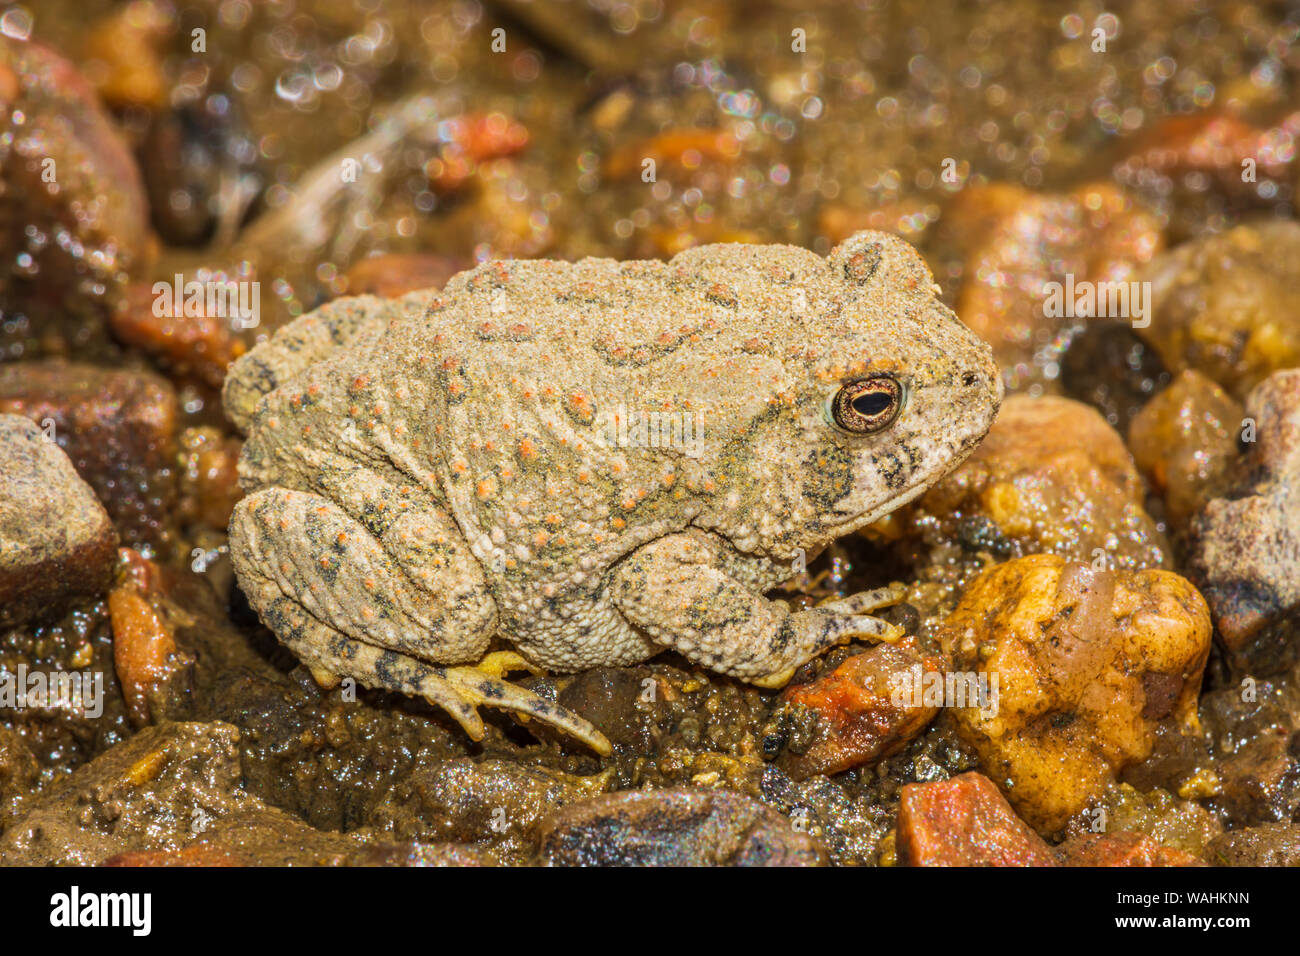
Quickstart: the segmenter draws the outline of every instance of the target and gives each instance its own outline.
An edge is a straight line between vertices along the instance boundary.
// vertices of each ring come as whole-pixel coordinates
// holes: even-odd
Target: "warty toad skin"
[[[708,245],[664,261],[492,261],[454,277],[446,287],[387,300],[366,296],[336,300],[287,326],[232,365],[224,395],[227,412],[248,433],[239,468],[246,493],[230,521],[231,550],[239,583],[264,622],[327,685],[343,677],[427,699],[448,711],[475,740],[484,734],[478,705],[501,707],[560,728],[604,754],[609,742],[583,719],[502,678],[511,668],[570,670],[637,663],[669,647],[704,667],[765,687],[781,686],[807,659],[852,637],[891,640],[895,629],[868,613],[896,598],[887,588],[799,611],[763,596],[834,539],[876,520],[920,494],[966,457],[990,428],[1003,393],[990,350],[939,301],[932,276],[916,251],[898,237],[862,231],[824,257],[793,246]]]

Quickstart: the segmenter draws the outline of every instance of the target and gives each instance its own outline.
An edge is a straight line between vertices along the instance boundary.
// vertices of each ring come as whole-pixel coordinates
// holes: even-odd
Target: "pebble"
[[[89,486],[78,475],[67,455],[35,424],[19,416],[0,413],[0,626],[8,627],[40,618],[58,617],[74,600],[100,596],[110,580],[118,538],[107,513]]]
[[[1058,860],[1048,845],[1024,820],[1020,819],[992,781],[978,772],[969,772],[944,781],[910,784],[903,787],[898,813],[896,836],[897,864],[905,866],[1059,866]]]
[[[544,865],[639,866],[813,866],[825,863],[825,850],[807,834],[797,831],[785,817],[752,799],[733,792],[670,788],[656,791],[625,790],[569,806],[549,817],[541,827],[539,859]]]
[[[1077,288],[1088,282],[1125,282],[1161,248],[1163,239],[1158,220],[1136,205],[1115,186],[1103,183],[1086,184],[1066,193],[1035,192],[1012,184],[999,183],[965,188],[945,211],[936,235],[942,280],[956,280],[958,289],[955,309],[967,325],[992,346],[1009,389],[1048,379],[1047,366],[1060,355],[1060,335],[1078,321],[1093,322],[1055,313],[1048,306],[1048,283],[1061,283],[1063,296],[1068,276]]]
[[[418,769],[402,780],[377,804],[367,821],[387,836],[424,843],[452,842],[489,849],[498,860],[521,863],[530,857],[547,814],[603,791],[609,779],[603,774],[584,778],[507,759],[472,760],[466,758],[443,761],[431,767]]]
[[[0,324],[0,358],[13,360],[53,354],[82,356],[102,351],[107,341],[104,325],[131,274],[142,267],[149,254],[146,202],[133,157],[96,98],[93,89],[73,64],[35,41],[22,42],[0,35],[0,101],[5,107],[0,122],[0,220],[6,224],[0,235],[0,300],[6,320]]]
[[[176,393],[165,380],[149,372],[105,369],[93,366],[52,360],[34,363],[13,363],[0,366],[0,413],[19,414],[47,428],[104,505],[125,545],[157,553],[174,539],[173,518],[177,492],[175,471],[176,431],[179,411]]]
[[[224,381],[228,365],[246,351],[245,343],[234,335],[230,318],[205,315],[155,315],[154,305],[157,298],[150,283],[136,283],[129,287],[119,307],[110,317],[110,329],[118,342],[151,355],[173,378],[194,380],[218,390]]]
[[[951,711],[959,736],[977,751],[983,770],[1000,783],[1018,813],[1045,836],[1056,832],[1129,766],[1144,760],[1153,750],[1158,726],[1166,722],[1184,735],[1196,732],[1196,705],[1211,638],[1209,610],[1189,581],[1167,570],[1097,571],[1055,555],[1040,554],[1013,560],[989,569],[969,588],[939,635],[956,671],[975,671],[999,682],[995,708],[957,707]]]
[[[864,764],[871,764],[896,752],[921,733],[938,712],[936,707],[923,706],[920,675],[936,672],[941,663],[937,656],[926,657],[906,647],[881,644],[846,659],[838,666],[807,683],[787,687],[777,699],[776,723],[788,729],[810,718],[813,725],[806,741],[795,741],[797,735],[786,729],[780,736],[784,744],[776,763],[795,780],[802,780],[814,774],[833,774]]]
[[[1195,371],[1186,369],[1163,391],[1150,401],[1132,421],[1128,442],[1135,461],[1156,492],[1163,496],[1166,516],[1173,526],[1180,528],[1212,498],[1224,493],[1239,459],[1238,442],[1243,416],[1242,406],[1210,379]]]
[[[1273,371],[1300,366],[1300,323],[1296,318],[1300,305],[1300,222],[1273,221],[1243,226],[1187,242],[1162,255],[1150,264],[1141,278],[1152,283],[1153,322],[1139,333],[1156,347],[1168,368],[1175,373],[1190,368],[1202,372],[1240,401]]]
[[[1193,521],[1189,557],[1191,572],[1209,603],[1219,633],[1228,650],[1238,654],[1257,642],[1292,656],[1287,646],[1295,636],[1297,611],[1300,607],[1300,368],[1275,373],[1252,391],[1246,401],[1246,420],[1253,424],[1253,441],[1245,442],[1246,458],[1231,495],[1211,500]]]
[[[1142,480],[1123,441],[1095,410],[1079,402],[1055,396],[1033,397],[1018,395],[1007,399],[988,435],[965,463],[928,491],[917,508],[917,520],[934,524],[944,539],[957,542],[968,551],[987,552],[999,559],[1048,552],[1103,568],[1158,568],[1169,564],[1168,542],[1144,507]]]

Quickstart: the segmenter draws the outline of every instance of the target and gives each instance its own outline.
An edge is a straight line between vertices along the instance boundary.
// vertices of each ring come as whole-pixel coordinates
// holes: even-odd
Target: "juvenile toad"
[[[475,740],[484,734],[478,704],[508,709],[562,729],[603,754],[610,745],[590,723],[501,677],[520,667],[563,671],[640,662],[669,647],[704,667],[765,687],[781,686],[809,658],[852,637],[891,640],[894,628],[867,614],[895,598],[886,588],[798,612],[763,595],[831,542],[915,498],[966,457],[987,432],[1003,394],[989,350],[938,301],[932,275],[909,244],[885,234],[862,231],[824,257],[790,246],[712,245],[685,251],[669,261],[492,261],[453,278],[444,291],[337,300],[296,321],[234,363],[224,388],[227,411],[248,434],[239,467],[246,496],[231,517],[231,548],[239,583],[266,624],[327,685],[343,677],[427,699],[450,712]]]

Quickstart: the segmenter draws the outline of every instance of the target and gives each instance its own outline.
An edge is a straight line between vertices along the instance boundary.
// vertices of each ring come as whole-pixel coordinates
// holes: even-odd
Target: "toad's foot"
[[[544,676],[546,672],[533,664],[516,652],[507,650],[493,651],[485,656],[474,666],[480,671],[493,677],[500,678],[511,672],[526,671],[536,676]]]
[[[906,632],[903,627],[873,616],[869,612],[899,604],[905,595],[905,589],[899,584],[859,593],[840,599],[833,599],[821,602],[817,608],[844,615],[850,623],[849,639],[860,638],[874,642],[893,643],[901,639]]]
[[[888,586],[858,593],[842,598],[834,598],[822,602],[817,606],[842,613],[867,615],[873,611],[900,604],[906,595],[906,588],[900,584],[892,584]]]
[[[482,740],[486,729],[476,707],[486,705],[516,713],[525,719],[536,719],[582,742],[602,757],[610,754],[612,748],[607,738],[585,719],[529,691],[474,666],[439,667],[394,650],[379,648],[351,639],[319,622],[296,603],[281,595],[272,599],[264,616],[282,642],[304,662],[316,678],[337,686],[341,677],[350,677],[367,687],[380,688],[423,699],[449,713],[473,740]],[[487,660],[494,669],[504,662]]]

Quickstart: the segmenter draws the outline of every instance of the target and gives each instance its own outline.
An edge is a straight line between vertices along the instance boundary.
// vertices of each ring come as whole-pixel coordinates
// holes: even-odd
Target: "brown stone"
[[[560,809],[544,822],[540,838],[540,861],[548,865],[637,866],[777,866],[822,865],[825,851],[806,834],[796,831],[785,817],[752,799],[726,790],[667,789],[656,791],[620,791]]]
[[[991,712],[968,706],[951,711],[959,736],[975,749],[986,772],[1000,783],[1019,814],[1045,835],[1054,834],[1127,767],[1145,759],[1153,751],[1158,727],[1166,722],[1178,732],[1194,732],[1200,680],[1210,650],[1211,628],[1206,603],[1188,581],[1168,571],[1100,571],[1050,555],[1033,555],[991,567],[968,588],[956,610],[945,620],[939,636],[956,669],[978,671],[998,680],[998,705]]]
[[[118,540],[104,508],[48,433],[23,417],[0,414],[0,626],[10,626],[31,620],[58,617],[73,601],[100,595],[110,580]]]
[[[1239,400],[1244,400],[1253,388],[1275,371],[1300,365],[1300,323],[1295,319],[1300,296],[1300,223],[1293,221],[1266,221],[1195,239],[1176,247],[1151,262],[1141,278],[1151,281],[1153,315],[1159,317],[1138,332],[1158,349],[1167,367],[1175,373],[1191,367],[1209,377]]]
[[[975,771],[941,782],[907,784],[902,791],[897,821],[896,851],[898,863],[905,866],[1058,866],[1058,861],[1048,844],[1020,819],[992,781]]]
[[[6,136],[0,146],[0,300],[6,320],[0,326],[0,357],[11,359],[56,355],[86,355],[101,352],[108,343],[104,324],[131,273],[139,269],[149,254],[146,202],[133,157],[101,106],[92,87],[73,64],[39,43],[0,37],[0,98],[5,101]]]
[[[1246,419],[1254,428],[1235,494],[1210,501],[1193,522],[1189,552],[1190,572],[1207,599],[1223,642],[1231,652],[1242,652],[1257,642],[1269,641],[1283,646],[1294,639],[1300,602],[1300,368],[1277,372],[1253,390],[1246,402]]]
[[[1242,407],[1210,379],[1192,370],[1185,370],[1147,404],[1131,423],[1128,439],[1134,459],[1157,491],[1164,495],[1167,517],[1180,527],[1211,498],[1224,492],[1238,458],[1237,442],[1243,415]]]
[[[920,501],[915,515],[969,550],[987,551],[999,559],[1046,552],[1105,567],[1134,568],[1160,567],[1169,565],[1168,543],[1144,507],[1142,480],[1122,439],[1093,408],[1076,401],[1057,397],[1012,396],[1005,401],[988,435],[966,462],[930,489]]]
[[[50,361],[0,366],[0,412],[21,415],[50,429],[55,439],[104,506],[126,545],[158,551],[172,539],[171,517],[176,500],[175,451],[178,406],[175,392],[165,380],[148,372],[109,370],[87,365]]]
[[[1084,834],[1073,838],[1059,847],[1066,866],[1079,867],[1170,867],[1205,866],[1204,861],[1184,851],[1163,846],[1145,834],[1125,831],[1112,833]]]
[[[955,261],[962,277],[955,309],[965,323],[993,347],[999,365],[1007,369],[1008,384],[1018,384],[1035,374],[1033,354],[1075,319],[1050,315],[1045,307],[1050,281],[1064,283],[1067,275],[1079,282],[1126,281],[1160,249],[1163,240],[1158,219],[1140,208],[1111,183],[1089,183],[1066,193],[1036,192],[1011,184],[970,185],[959,193],[944,212],[939,225],[939,248]]]
[[[937,708],[920,705],[919,677],[926,672],[935,672],[942,664],[937,658],[927,658],[906,648],[882,644],[852,657],[808,683],[788,687],[780,696],[777,712],[796,722],[810,715],[815,722],[811,740],[796,749],[786,746],[776,763],[796,781],[818,773],[830,774],[875,761],[898,751],[923,731],[937,713]],[[916,704],[910,689],[916,687]]]

